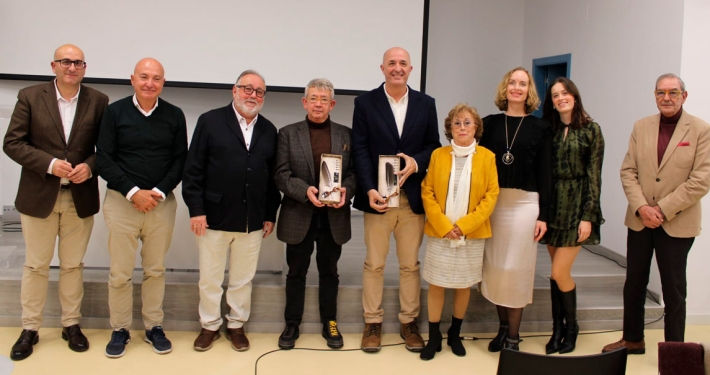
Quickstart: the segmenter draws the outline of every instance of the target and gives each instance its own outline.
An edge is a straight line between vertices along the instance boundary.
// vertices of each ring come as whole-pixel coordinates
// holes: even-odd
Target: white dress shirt
[[[76,112],[80,88],[73,97],[69,100],[63,98],[57,86],[55,78],[54,83],[58,105],[64,131],[66,144],[68,144],[71,131]],[[52,168],[57,158],[54,158],[50,163],[47,173],[52,175]],[[71,183],[67,178],[61,178],[61,184],[64,185]]]
[[[247,123],[247,119],[240,115],[235,106],[233,101],[232,106],[237,118],[244,137],[246,148],[249,150],[255,124],[258,118],[258,113],[251,122]]]
[[[401,138],[407,110],[408,106],[408,92],[409,94],[408,86],[406,92],[402,98],[398,101],[393,98],[387,91],[387,87],[385,83],[384,90],[389,103],[393,112],[398,132]]]

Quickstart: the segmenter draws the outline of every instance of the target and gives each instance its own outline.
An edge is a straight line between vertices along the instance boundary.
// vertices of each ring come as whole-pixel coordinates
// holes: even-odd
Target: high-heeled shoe
[[[461,357],[466,355],[466,351],[461,340],[460,331],[463,320],[458,318],[452,317],[452,323],[447,333],[447,345],[451,347],[453,353],[458,356]]]
[[[497,336],[493,339],[492,339],[488,346],[488,352],[498,352],[502,350],[504,346],[505,341],[508,335],[508,324],[501,324]]]
[[[420,353],[420,359],[425,360],[429,360],[433,359],[436,353],[442,351],[442,344],[443,338],[439,328],[440,322],[429,322],[429,338],[426,345]]]

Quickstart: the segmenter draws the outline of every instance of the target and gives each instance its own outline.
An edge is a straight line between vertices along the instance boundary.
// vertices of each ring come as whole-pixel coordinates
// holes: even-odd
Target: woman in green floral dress
[[[576,85],[569,79],[561,77],[554,80],[549,86],[543,108],[543,118],[552,124],[554,130],[552,168],[553,178],[553,189],[547,233],[540,242],[547,245],[552,262],[550,283],[552,304],[553,330],[552,336],[546,347],[547,354],[572,352],[575,348],[579,328],[576,317],[576,285],[571,276],[572,265],[583,244],[600,244],[600,225],[604,222],[600,205],[601,171],[604,152],[604,141],[600,127],[585,111]]]

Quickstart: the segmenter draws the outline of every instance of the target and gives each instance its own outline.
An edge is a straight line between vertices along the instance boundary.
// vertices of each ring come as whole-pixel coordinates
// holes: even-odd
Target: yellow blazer
[[[626,212],[625,225],[636,232],[644,228],[642,221],[636,214],[642,205],[659,206],[666,217],[661,227],[672,237],[686,238],[699,236],[701,228],[701,198],[707,194],[710,187],[710,125],[704,121],[683,111],[659,166],[657,156],[657,147],[660,118],[660,114],[647,117],[636,122],[629,141],[629,147],[622,164],[620,174],[622,185],[629,204]]]
[[[472,161],[471,182],[468,214],[453,223],[446,217],[445,212],[449,178],[452,168],[451,146],[445,146],[437,149],[433,152],[426,176],[422,183],[422,199],[426,216],[426,221],[424,233],[431,237],[442,238],[453,229],[455,223],[467,238],[488,238],[492,235],[489,217],[493,212],[499,193],[498,179],[494,153],[484,147],[478,146]]]

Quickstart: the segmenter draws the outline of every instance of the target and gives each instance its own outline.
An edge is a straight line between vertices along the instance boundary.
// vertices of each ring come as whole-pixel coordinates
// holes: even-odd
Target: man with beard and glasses
[[[193,346],[196,351],[207,351],[220,336],[219,329],[223,322],[220,306],[226,261],[229,256],[229,278],[226,299],[231,311],[227,315],[227,335],[234,350],[244,351],[250,348],[243,326],[250,316],[252,282],[256,269],[262,239],[270,235],[273,230],[281,197],[272,179],[276,152],[277,130],[269,120],[259,115],[266,92],[265,82],[261,75],[252,69],[240,74],[232,91],[234,100],[232,104],[202,114],[198,119],[188,154],[183,177],[183,198],[189,210],[191,231],[195,234],[199,250],[200,294],[199,312],[202,329]]]
[[[108,182],[103,209],[105,221],[108,228],[108,249],[110,257],[110,267],[108,299],[111,325],[114,331],[104,353],[110,358],[122,357],[130,340],[129,329],[133,320],[133,274],[139,238],[142,244],[140,252],[143,275],[141,291],[143,320],[145,327],[145,341],[152,344],[154,352],[164,355],[172,351],[172,344],[166,337],[162,327],[165,286],[165,255],[170,247],[175,219],[177,204],[173,191],[180,182],[187,150],[186,120],[182,110],[159,97],[165,84],[164,69],[160,62],[152,58],[144,58],[137,63],[131,81],[135,94],[109,104],[102,121],[97,146],[97,163],[100,176]]]

